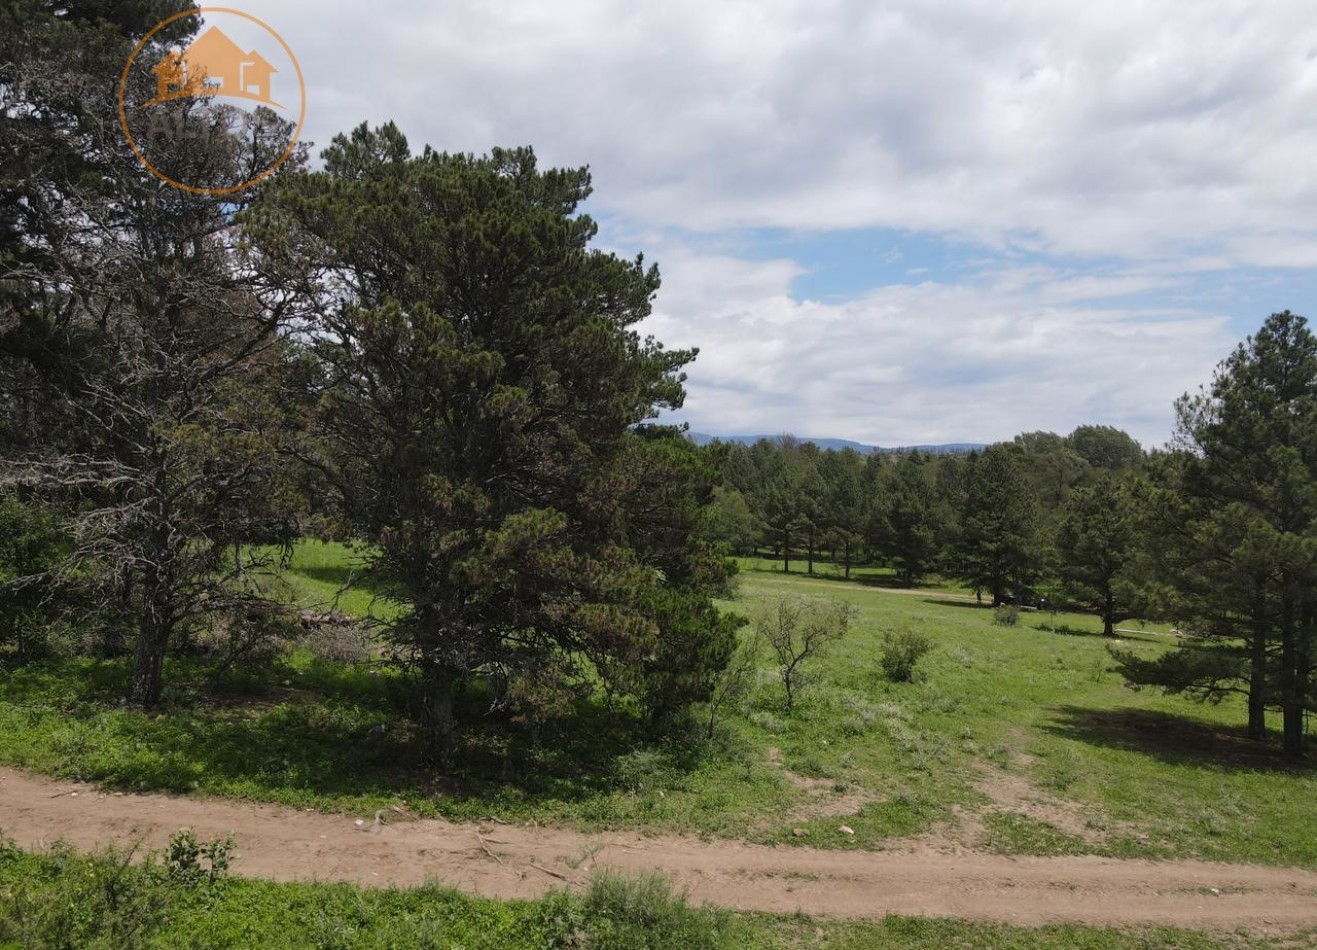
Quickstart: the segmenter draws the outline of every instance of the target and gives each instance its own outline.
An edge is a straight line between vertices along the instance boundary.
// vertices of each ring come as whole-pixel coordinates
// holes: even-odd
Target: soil
[[[234,873],[279,880],[345,881],[365,886],[412,885],[433,881],[493,898],[533,898],[552,888],[581,886],[593,868],[667,872],[695,901],[748,910],[878,919],[889,913],[944,916],[1027,925],[1072,922],[1094,925],[1171,925],[1185,928],[1283,933],[1317,927],[1317,871],[1190,861],[1123,860],[1094,857],[1014,857],[907,842],[898,850],[822,850],[617,832],[596,833],[506,824],[493,819],[471,824],[411,819],[402,808],[359,818],[229,800],[108,792],[86,785],[0,768],[0,830],[25,848],[46,848],[59,839],[84,850],[111,842],[159,849],[179,827],[190,827],[202,840],[233,834],[237,843]]]

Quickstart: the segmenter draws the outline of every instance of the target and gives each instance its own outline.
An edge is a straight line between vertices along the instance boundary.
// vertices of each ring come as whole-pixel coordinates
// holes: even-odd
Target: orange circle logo
[[[306,87],[300,64],[284,39],[261,19],[232,8],[202,7],[173,15],[154,26],[136,46],[125,65],[118,89],[119,122],[134,154],[153,175],[175,187],[196,194],[226,195],[248,188],[272,174],[294,153],[306,116]],[[192,16],[206,16],[207,28],[183,50],[173,46],[150,68],[151,80],[133,69],[141,53],[161,31],[180,20]],[[239,124],[244,138],[250,132],[252,149],[242,151],[258,165],[238,173],[240,183],[204,184],[186,180],[190,175],[204,176],[214,172],[215,150],[219,143],[232,143]],[[279,114],[291,115],[291,109],[279,102],[293,87],[287,76],[294,73],[300,102],[295,123]],[[220,98],[250,104],[254,111],[227,103],[200,116],[192,111],[194,104]],[[178,150],[184,140],[198,140],[203,148]],[[129,108],[132,82],[142,104]],[[279,140],[290,129],[285,145]]]

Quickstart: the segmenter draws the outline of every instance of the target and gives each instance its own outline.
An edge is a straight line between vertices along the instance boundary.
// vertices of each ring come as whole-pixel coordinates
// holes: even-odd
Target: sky
[[[308,91],[305,137],[319,147],[359,122],[395,120],[415,147],[482,153],[495,146],[533,145],[543,165],[591,167],[595,190],[585,210],[600,223],[598,247],[658,262],[664,283],[642,331],[675,348],[699,347],[678,420],[708,434],[791,433],[887,445],[1008,439],[1025,430],[1068,432],[1080,424],[1114,424],[1152,448],[1171,438],[1176,397],[1210,382],[1216,364],[1275,310],[1317,315],[1317,12],[1309,0],[1082,0],[472,0],[367,6],[344,0],[250,0],[243,8],[276,28],[300,61]]]

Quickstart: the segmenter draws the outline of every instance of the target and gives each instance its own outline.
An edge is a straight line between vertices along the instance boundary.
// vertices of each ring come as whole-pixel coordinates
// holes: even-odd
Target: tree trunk
[[[171,624],[165,607],[148,599],[141,622],[137,644],[135,668],[130,697],[131,704],[149,708],[156,705],[161,697],[163,681],[163,664],[167,648]]]
[[[1266,737],[1266,646],[1265,592],[1260,582],[1255,585],[1250,648],[1250,677],[1248,699],[1248,737],[1255,741],[1264,741]]]
[[[440,664],[431,662],[425,665],[422,675],[422,709],[421,722],[423,737],[423,757],[427,764],[440,766],[447,765],[451,760],[456,744],[457,726],[453,708],[453,688],[457,679],[453,671]]]
[[[1306,754],[1306,715],[1310,697],[1311,667],[1314,632],[1314,621],[1317,616],[1317,608],[1310,599],[1303,604],[1296,646],[1295,688],[1298,709],[1297,716],[1296,758],[1303,758]]]
[[[790,551],[790,536],[789,532],[784,532],[783,549],[782,548],[783,556],[784,573],[789,573]]]
[[[1300,632],[1296,627],[1291,592],[1287,589],[1282,596],[1281,635],[1281,669],[1283,753],[1286,760],[1295,761],[1302,758],[1304,749],[1305,694],[1300,690],[1299,659],[1299,643]],[[1289,586],[1287,578],[1284,583]]]
[[[1114,637],[1115,633],[1114,628],[1114,596],[1109,586],[1105,592],[1103,612],[1104,634],[1107,637]]]

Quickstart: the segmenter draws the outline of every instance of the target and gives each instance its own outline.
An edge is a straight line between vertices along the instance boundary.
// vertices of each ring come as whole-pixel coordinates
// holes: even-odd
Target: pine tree
[[[889,469],[884,486],[877,537],[879,550],[897,569],[901,582],[910,587],[929,571],[937,553],[937,512],[933,486],[930,480],[926,460],[915,453],[910,453]]]
[[[1139,541],[1133,500],[1128,486],[1117,477],[1104,472],[1091,487],[1075,489],[1064,503],[1056,536],[1059,575],[1070,595],[1102,616],[1105,636],[1114,636],[1116,623],[1131,616],[1130,609],[1136,595],[1135,567]]]
[[[635,332],[659,286],[657,269],[589,248],[596,225],[576,209],[591,191],[585,169],[540,170],[531,149],[493,150],[487,157],[412,152],[400,131],[391,124],[336,137],[325,155],[326,171],[286,181],[261,211],[254,233],[261,247],[314,278],[317,326],[308,350],[319,371],[319,439],[302,454],[334,488],[352,530],[372,550],[375,581],[400,610],[386,632],[418,674],[427,756],[441,763],[453,754],[458,737],[453,695],[464,684],[550,675],[592,680],[583,659],[617,691],[637,697],[654,715],[706,695],[734,645],[735,622],[717,614],[709,595],[727,582],[729,565],[694,539],[715,480],[684,436],[645,421],[683,401],[681,368],[695,352],[667,349]]]
[[[1265,737],[1265,712],[1268,707],[1282,710],[1284,755],[1295,760],[1303,755],[1306,711],[1312,706],[1312,677],[1317,618],[1317,341],[1302,318],[1287,311],[1273,315],[1219,366],[1210,388],[1177,402],[1179,454],[1163,465],[1169,475],[1155,501],[1168,579],[1179,593],[1179,611],[1194,642],[1156,662],[1144,662],[1124,653],[1118,656],[1130,677],[1209,698],[1240,690],[1248,695],[1250,736]]]
[[[118,79],[137,41],[158,18],[191,5],[168,4],[149,13],[139,3],[51,4],[20,0],[4,9],[0,118],[4,185],[0,210],[0,481],[70,509],[71,548],[59,572],[68,583],[97,587],[89,612],[99,620],[125,613],[134,630],[136,663],[130,699],[148,707],[160,699],[165,655],[177,632],[214,612],[263,603],[246,556],[234,554],[246,544],[287,540],[291,532],[276,443],[292,421],[279,399],[281,326],[288,313],[288,295],[262,281],[235,244],[232,219],[240,199],[189,194],[156,180],[133,154],[116,122]],[[157,105],[199,136],[182,135],[165,159],[231,179],[240,149],[206,102]],[[147,63],[197,27],[186,17],[155,38],[128,84],[128,113],[152,95]]]
[[[986,450],[971,463],[966,500],[956,554],[964,580],[975,588],[991,592],[995,604],[1010,596],[1019,596],[1029,581],[1038,559],[1038,531],[1040,512],[1036,493],[1015,451],[1006,446],[996,445]]]

